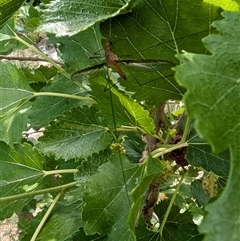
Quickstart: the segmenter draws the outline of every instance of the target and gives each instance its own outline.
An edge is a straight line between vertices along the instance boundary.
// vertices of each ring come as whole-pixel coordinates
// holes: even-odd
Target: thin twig
[[[25,61],[39,61],[48,62],[47,60],[39,57],[26,57],[12,56],[0,55],[0,59],[14,60]],[[60,65],[64,65],[63,64],[62,62],[57,60],[52,60],[56,63]]]

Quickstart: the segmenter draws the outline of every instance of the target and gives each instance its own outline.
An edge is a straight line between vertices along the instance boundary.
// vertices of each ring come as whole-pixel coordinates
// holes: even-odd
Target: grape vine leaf
[[[86,187],[86,191],[84,194],[83,199],[85,202],[82,215],[83,219],[86,223],[84,229],[87,235],[92,235],[96,233],[101,234],[109,233],[110,238],[112,234],[117,240],[134,240],[132,235],[126,224],[128,214],[131,204],[129,196],[129,193],[137,183],[141,173],[141,169],[138,164],[131,164],[125,156],[120,156],[114,153],[109,159],[108,163],[104,164],[99,168],[99,172],[89,178]],[[124,171],[124,177],[122,172],[122,171]],[[109,238],[108,240],[113,240]]]
[[[37,147],[42,153],[50,155],[50,154],[54,154],[57,159],[62,158],[66,160],[66,161],[73,158],[87,158],[93,154],[105,149],[112,141],[113,137],[106,127],[102,126],[101,121],[97,118],[96,114],[96,110],[93,106],[89,108],[85,106],[83,108],[77,107],[65,112],[54,121],[50,122],[50,125],[47,127],[43,137],[40,138]]]
[[[201,55],[188,53],[178,56],[183,64],[176,68],[176,76],[180,84],[187,88],[187,92],[184,98],[187,111],[190,117],[195,119],[195,127],[197,131],[211,146],[213,151],[220,152],[229,148],[231,160],[229,176],[227,184],[224,190],[218,199],[214,202],[206,206],[206,215],[200,227],[200,231],[205,233],[205,241],[224,240],[238,240],[240,235],[239,220],[240,206],[236,204],[240,197],[239,187],[240,169],[240,126],[239,121],[240,117],[239,98],[240,87],[239,74],[240,55],[239,40],[240,39],[238,26],[240,21],[240,12],[222,12],[224,19],[220,21],[215,21],[213,25],[219,33],[206,37],[203,41],[212,55]]]
[[[58,36],[73,35],[90,27],[96,23],[119,14],[121,12],[126,12],[131,4],[131,0],[123,1],[119,0],[115,1],[107,0],[100,0],[90,5],[88,0],[84,0],[80,2],[72,1],[74,0],[66,1],[59,1],[55,0],[46,5],[46,9],[44,11],[44,23],[38,28],[42,31],[54,33]]]
[[[32,198],[28,198],[17,200],[18,199],[10,200],[7,202],[3,202],[2,198],[20,194],[32,191],[40,187],[41,185],[41,181],[44,175],[42,168],[43,157],[36,152],[31,146],[27,144],[23,146],[19,145],[14,146],[17,148],[12,149],[5,144],[6,143],[0,142],[0,166],[1,164],[0,175],[0,214],[1,214],[0,219],[9,218],[13,213],[22,209]]]

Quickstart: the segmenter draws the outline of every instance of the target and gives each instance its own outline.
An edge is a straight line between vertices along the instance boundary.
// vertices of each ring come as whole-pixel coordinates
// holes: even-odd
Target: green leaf
[[[135,187],[131,193],[131,195],[133,198],[133,205],[132,205],[128,219],[128,224],[132,232],[135,233],[135,227],[138,215],[143,205],[144,200],[146,197],[146,193],[148,189],[150,184],[153,180],[156,175],[161,172],[162,168],[162,165],[159,159],[150,157],[149,155],[147,162],[146,160],[142,165],[142,175],[140,183]]]
[[[141,170],[138,164],[130,164],[126,157],[117,155],[113,155],[108,159],[111,161],[99,167],[99,172],[88,179],[86,191],[83,198],[85,202],[82,215],[83,219],[86,223],[84,229],[87,235],[92,235],[96,233],[103,234],[110,232],[110,236],[116,234],[115,239],[118,240],[133,240],[129,229],[127,229],[126,223],[127,217],[131,204],[128,194],[133,188],[137,184]],[[124,174],[121,172],[124,171]]]
[[[191,183],[191,189],[193,197],[194,198],[196,199],[196,203],[200,206],[206,205],[208,202],[210,198],[205,192],[202,186],[202,182],[200,180],[196,180]]]
[[[81,219],[81,204],[77,203],[70,206],[64,206],[58,205],[54,211],[53,210],[53,214],[44,227],[38,237],[39,240],[64,240],[70,237],[76,232],[77,232],[78,228],[83,226],[83,222]]]
[[[80,241],[78,240],[85,241],[105,241],[107,240],[107,236],[105,235],[106,236],[101,236],[97,235],[97,234],[92,236],[86,235],[83,228],[80,228],[78,232],[73,235],[74,236],[70,238],[65,241]]]
[[[18,145],[15,149],[11,149],[7,146],[1,142],[0,159],[1,166],[0,173],[0,198],[26,193],[36,189],[40,187],[40,183],[44,175],[44,173],[41,168],[42,162],[41,156],[28,145],[22,146]],[[7,202],[2,202],[1,198],[0,200],[1,204],[0,209],[0,219],[8,218],[15,212],[19,211],[32,199],[28,198],[17,200],[13,198]]]
[[[0,53],[3,54],[10,54],[13,50],[26,49],[26,46],[21,43],[17,40],[13,34],[12,29],[16,28],[15,27],[15,21],[14,17],[11,17],[3,27],[4,28],[0,29]]]
[[[144,130],[147,134],[152,135],[156,134],[155,133],[155,126],[153,122],[153,119],[149,117],[149,112],[142,107],[139,103],[131,99],[130,98],[114,88],[111,88],[111,92],[117,96],[118,96],[119,99],[122,105],[133,118],[134,120],[140,128]]]
[[[169,241],[179,241],[178,235],[179,225],[186,224],[190,222],[192,222],[192,216],[188,210],[182,213],[181,213],[179,208],[177,206],[173,206],[170,212],[163,231],[163,236],[164,240]],[[160,220],[160,224],[163,219],[170,201],[171,200],[167,201],[163,201],[159,203],[160,204],[156,206],[155,211]]]
[[[151,240],[158,241],[179,241],[178,232],[180,224],[181,225],[186,224],[192,221],[192,215],[187,211],[183,212],[185,213],[180,213],[180,209],[176,206],[173,206],[169,215],[163,231],[163,235],[161,236],[159,232],[154,232],[147,229],[145,224],[142,218],[140,218],[139,223],[139,224],[136,228],[137,240],[142,241],[147,241]],[[161,224],[165,214],[170,201],[164,201],[160,202],[155,208],[155,212],[159,219],[159,223]]]
[[[22,132],[26,130],[28,127],[27,128],[28,120],[28,116],[27,111],[28,111],[30,107],[30,103],[25,103],[18,108],[18,110],[2,118],[0,118],[0,140],[5,142],[6,143],[11,146],[15,143],[20,142],[22,138]]]
[[[96,173],[99,167],[104,163],[108,162],[108,160],[109,156],[113,153],[111,151],[107,149],[96,154],[94,154],[88,158],[81,161],[81,163],[78,167],[78,171],[75,175],[75,179],[78,183],[79,186],[81,186],[82,182],[87,180],[87,178]]]
[[[219,22],[215,22],[214,26],[221,32],[221,35],[213,35],[204,39],[209,51],[215,54],[210,56],[204,55],[199,55],[188,53],[178,56],[184,64],[176,68],[178,81],[189,89],[185,97],[186,106],[189,116],[196,119],[195,126],[198,132],[211,146],[216,151],[222,151],[233,144],[234,136],[239,135],[239,123],[240,111],[238,107],[239,89],[239,73],[237,70],[239,63],[239,58],[240,50],[238,50],[238,27],[230,28],[233,22],[238,22],[239,18],[239,13],[230,13],[224,12],[225,19]],[[229,118],[223,118],[227,111]]]
[[[146,144],[144,141],[143,143],[140,133],[132,132],[128,132],[127,131],[125,140],[126,139],[123,144],[126,151],[127,156],[131,162],[138,163],[139,161],[142,157],[142,151],[143,151]]]
[[[49,83],[53,77],[57,74],[57,69],[54,67],[53,66],[51,67],[40,65],[38,68],[34,69],[27,68],[23,69],[23,72],[26,77],[29,81],[29,83],[33,83],[44,82]]]
[[[114,86],[110,87],[108,82],[102,78],[98,77],[91,81],[91,86],[93,90],[92,92],[94,97],[97,98],[99,109],[100,115],[105,117],[105,121],[107,121],[109,126],[109,119],[114,119],[117,126],[115,127],[113,122],[113,129],[122,125],[126,125],[135,127],[138,126],[147,133],[151,135],[155,134],[153,119],[149,117],[149,112],[143,108],[143,106],[133,100],[122,92],[118,91]]]
[[[62,158],[67,161],[73,158],[86,158],[104,149],[108,146],[111,141],[113,137],[111,133],[103,126],[101,124],[96,115],[96,109],[92,107],[91,108],[86,107],[82,108],[74,108],[69,111],[65,112],[49,125],[44,133],[44,136],[39,139],[38,147],[41,152],[48,155],[53,154],[57,159]]]
[[[44,161],[45,160],[42,155],[39,154],[36,149],[35,149],[30,145],[25,143],[24,145],[20,144],[16,144],[15,143],[14,148],[9,147],[9,146],[2,142],[0,142],[0,160],[5,161],[17,163],[23,165],[34,168],[35,169],[42,170]]]
[[[83,68],[97,64],[101,59],[96,58],[92,58],[95,54],[99,55],[99,50],[102,50],[102,46],[101,42],[102,36],[99,28],[99,24],[95,24],[95,25],[80,33],[73,36],[67,37],[61,37],[57,38],[50,35],[50,42],[57,45],[61,45],[58,48],[61,54],[61,58],[64,62],[68,69],[68,72],[73,72]],[[89,39],[95,40],[90,42]]]
[[[240,51],[239,46],[239,33],[237,25],[240,20],[240,12],[223,12],[224,19],[213,24],[220,33],[205,38],[204,42],[212,55],[209,56],[186,53],[179,57],[184,64],[176,68],[178,81],[188,89],[185,98],[186,107],[190,117],[196,119],[195,126],[197,131],[211,146],[213,150],[218,152],[223,151],[229,148],[230,152],[231,162],[228,182],[226,187],[217,200],[206,207],[207,214],[199,229],[206,234],[205,241],[222,240],[238,240],[240,235],[239,226],[239,215],[240,211],[239,206],[235,204],[240,197],[239,186],[238,181],[240,177],[240,148],[239,150],[240,142],[240,128],[239,121],[240,117],[239,98],[240,85],[238,68]]]
[[[19,108],[19,105],[23,104],[25,101],[33,97],[33,93],[29,85],[28,84],[27,80],[23,74],[20,69],[16,68],[14,65],[9,62],[0,62],[0,66],[1,70],[0,77],[1,80],[0,85],[0,94],[1,92],[0,101],[0,115],[1,117],[5,115],[9,114]]]
[[[227,177],[229,172],[230,161],[230,158],[228,150],[225,151],[220,154],[216,154],[212,153],[211,146],[206,143],[199,137],[193,129],[192,132],[189,137],[189,143],[187,151],[186,156],[188,163],[196,167],[200,167],[204,169],[209,172],[211,171],[220,176],[222,176]]]
[[[124,109],[117,95],[113,93],[109,89],[110,87],[108,82],[100,76],[99,77],[92,79],[90,83],[92,90],[91,94],[97,102],[97,107],[99,111],[98,114],[103,120],[104,125],[108,126],[109,128],[114,129],[121,126],[122,125],[128,125],[135,124],[133,118],[131,118]],[[114,88],[112,85],[111,90]]]
[[[0,17],[0,28],[2,28],[2,27],[5,23],[20,7],[25,1],[26,0],[2,0],[0,3],[0,10],[1,8]]]
[[[199,234],[198,230],[198,226],[196,224],[192,223],[188,222],[190,223],[183,224],[179,226],[178,237],[178,241],[202,241],[203,239],[203,235]]]
[[[59,36],[69,35],[73,35],[90,27],[96,23],[104,20],[111,17],[115,16],[128,7],[131,1],[129,0],[125,2],[120,0],[114,1],[115,2],[103,0],[98,1],[93,4],[89,4],[88,0],[78,2],[70,0],[71,1],[64,1],[60,2],[55,0],[46,5],[43,18],[44,22],[40,28],[41,31],[54,33]]]
[[[90,105],[90,103],[85,101],[81,101],[62,97],[48,96],[39,96],[34,102],[32,107],[29,113],[29,118],[31,122],[31,127],[35,128],[37,129],[47,125],[50,121],[54,120],[57,116],[62,114],[65,111],[77,106]],[[81,89],[77,88],[76,84],[71,81],[67,80],[67,79],[63,77],[58,80],[54,81],[51,86],[47,86],[42,88],[39,92],[48,92],[70,94],[82,96],[87,96]]]
[[[114,36],[113,42],[114,52],[121,58],[127,58],[122,56],[129,56],[130,59],[155,59],[166,60],[177,64],[178,62],[175,55],[183,50],[193,51],[201,53],[206,52],[200,40],[200,39],[210,33],[211,31],[209,22],[220,17],[217,12],[217,7],[211,6],[199,0],[179,2],[173,1],[160,1],[152,0],[147,2],[141,0],[138,5],[133,9],[131,13],[111,19],[109,22],[105,21],[101,26],[102,34],[108,39]],[[172,76],[171,65],[166,69],[161,69],[161,64],[158,70],[153,63],[153,69],[157,70],[152,72],[146,71],[128,71],[128,67],[123,68],[124,72],[127,76],[127,81],[120,80],[122,85],[126,87],[128,91],[135,92],[132,98],[152,104],[158,104],[169,99],[181,99],[186,90],[178,85]],[[205,19],[206,21],[200,23],[199,19]],[[111,23],[111,31],[108,30]],[[149,24],[150,22],[157,24]],[[148,16],[146,21],[146,15]]]

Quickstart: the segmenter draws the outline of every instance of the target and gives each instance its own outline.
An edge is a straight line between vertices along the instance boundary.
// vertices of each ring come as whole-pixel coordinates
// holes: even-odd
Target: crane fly
[[[105,62],[91,66],[81,69],[75,72],[71,75],[71,79],[73,80],[75,79],[82,74],[85,73],[102,68],[102,67],[106,66],[111,69],[118,73],[118,74],[122,79],[126,80],[127,78],[121,67],[121,65],[126,66],[130,69],[135,69],[147,71],[152,71],[156,70],[161,66],[165,65],[169,68],[175,66],[172,62],[166,60],[158,59],[119,59],[119,57],[112,51],[111,47],[112,45],[110,41],[105,42],[105,49],[104,47],[105,55]],[[174,74],[169,75],[165,76],[166,77],[172,76]]]

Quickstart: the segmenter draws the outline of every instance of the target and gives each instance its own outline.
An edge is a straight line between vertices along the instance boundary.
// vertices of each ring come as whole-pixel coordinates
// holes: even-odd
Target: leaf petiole
[[[172,151],[183,147],[187,147],[188,145],[188,143],[187,142],[183,143],[178,142],[180,143],[173,145],[171,146],[173,147],[167,148],[159,147],[159,148],[153,151],[152,152],[151,154],[153,158],[156,158],[161,156],[167,153],[173,152]]]
[[[44,189],[32,192],[20,194],[6,197],[0,198],[0,203],[3,203],[17,200],[31,197],[42,194],[54,192],[58,192],[64,190],[69,189],[76,186],[77,182],[72,182],[67,184],[55,187]]]
[[[168,217],[173,205],[177,195],[182,184],[185,178],[187,171],[184,171],[183,175],[182,175],[180,180],[172,197],[166,212],[165,214],[159,230],[160,235],[162,236],[163,230]]]
[[[33,235],[30,241],[35,241],[37,237],[44,225],[49,216],[57,202],[60,198],[64,192],[65,191],[60,191],[56,196],[51,204],[48,209],[38,226]]]
[[[96,101],[93,99],[89,97],[86,97],[74,95],[61,93],[49,92],[34,92],[34,96],[32,97],[45,96],[49,96],[60,97],[74,99],[85,101],[88,101],[96,104]]]

